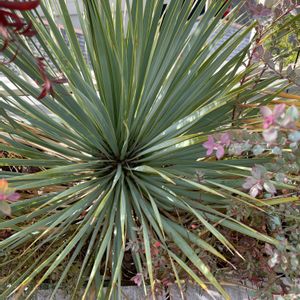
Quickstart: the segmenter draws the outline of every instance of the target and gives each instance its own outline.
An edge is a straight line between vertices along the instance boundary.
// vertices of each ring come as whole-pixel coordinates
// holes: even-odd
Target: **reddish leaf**
[[[13,41],[10,38],[10,30],[16,34],[23,35],[28,37],[32,37],[36,33],[33,28],[31,22],[28,24],[19,16],[15,13],[9,10],[24,11],[31,10],[36,8],[40,4],[40,0],[22,1],[6,1],[0,0],[0,36],[2,37],[3,43],[2,48],[1,46],[0,52],[5,50],[9,44],[10,41]]]
[[[45,97],[50,94],[52,95],[54,94],[53,85],[54,84],[60,84],[68,82],[66,78],[58,78],[50,79],[47,74],[46,71],[46,66],[44,60],[44,58],[37,58],[37,62],[40,73],[41,76],[44,82],[43,82],[42,86],[42,90],[40,94],[37,98],[39,100],[43,99]]]
[[[11,1],[4,0],[0,1],[0,8],[4,8],[14,10],[24,11],[29,10],[35,9],[40,4],[40,0],[21,1]]]
[[[46,79],[42,85],[42,90],[40,94],[37,98],[39,100],[43,99],[44,98],[49,94],[53,94],[53,90],[51,81],[48,79]]]
[[[223,19],[224,18],[230,13],[232,6],[233,5],[229,5],[229,6],[226,10],[223,15]],[[229,1],[227,0],[226,1],[225,3]]]
[[[19,34],[29,37],[31,37],[35,35],[36,33],[36,32],[33,28],[33,26],[31,22],[27,25],[26,25],[20,33],[19,31]]]

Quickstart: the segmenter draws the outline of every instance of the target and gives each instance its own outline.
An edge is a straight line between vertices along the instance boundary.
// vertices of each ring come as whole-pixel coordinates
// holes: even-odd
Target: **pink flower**
[[[142,273],[137,273],[133,278],[132,276],[131,281],[133,281],[137,286],[141,286],[143,277]]]
[[[221,159],[224,155],[225,154],[225,150],[224,147],[228,147],[230,144],[230,137],[228,133],[223,133],[225,134],[222,134],[219,142],[215,142],[214,138],[211,136],[208,137],[208,142],[207,140],[204,144],[203,142],[203,147],[207,149],[206,155],[208,156],[212,155],[213,152],[216,151],[216,155],[217,159]]]
[[[1,179],[0,182],[0,201],[8,201],[12,202],[17,201],[20,197],[20,195],[8,187],[8,183],[5,179]]]
[[[209,136],[208,138],[208,142],[207,140],[204,144],[203,142],[203,147],[207,149],[206,155],[209,156],[212,154],[215,149],[216,145],[216,144],[213,137],[211,136]]]
[[[12,202],[17,201],[20,197],[21,196],[17,193],[13,192],[14,193],[11,193],[7,195],[0,193],[0,201],[8,201]]]
[[[252,168],[251,173],[253,175],[246,178],[246,182],[243,184],[243,188],[247,190],[249,190],[249,194],[253,197],[255,197],[265,189],[268,192],[273,195],[276,193],[276,189],[272,182],[267,178],[267,171],[264,167],[259,165],[256,165]]]
[[[249,190],[249,194],[253,197],[256,197],[262,190],[263,192],[263,187],[262,183],[264,183],[260,180],[258,180],[252,177],[247,177],[246,181],[243,185],[243,188],[247,190]]]
[[[263,131],[263,135],[264,139],[267,143],[271,143],[275,142],[278,136],[278,130],[276,128],[272,127],[270,128],[269,128]]]
[[[225,133],[221,135],[221,139],[220,140],[223,145],[228,147],[229,146],[231,141],[230,142],[230,137],[228,133]]]
[[[280,105],[275,105],[273,112],[270,108],[266,107],[262,107],[260,110],[263,117],[264,118],[263,127],[265,129],[269,128],[271,125],[275,125],[284,112],[285,110],[285,104],[278,104]]]

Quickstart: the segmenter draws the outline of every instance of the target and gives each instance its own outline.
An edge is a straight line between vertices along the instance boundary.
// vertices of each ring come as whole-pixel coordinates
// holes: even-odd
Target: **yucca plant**
[[[4,64],[0,65],[1,71],[11,83],[0,82],[3,89],[0,101],[0,150],[15,154],[16,158],[0,158],[0,166],[35,167],[35,173],[24,174],[4,169],[1,174],[17,192],[32,191],[32,195],[11,205],[12,218],[1,217],[0,230],[10,230],[10,234],[0,242],[1,268],[11,270],[1,278],[2,299],[26,291],[27,298],[59,268],[64,267],[54,287],[53,298],[76,262],[80,259],[80,270],[72,290],[73,296],[85,299],[92,293],[96,299],[120,299],[124,256],[130,252],[136,273],[140,274],[145,293],[155,295],[155,282],[153,259],[153,245],[165,253],[174,274],[174,281],[180,288],[186,275],[205,290],[210,283],[228,300],[229,296],[198,255],[199,248],[226,261],[225,254],[218,251],[192,230],[189,224],[191,217],[223,244],[226,251],[238,256],[233,246],[217,229],[222,226],[275,245],[277,241],[250,228],[224,213],[229,206],[240,202],[263,209],[266,204],[242,192],[240,188],[250,169],[259,160],[244,158],[223,160],[206,159],[206,150],[201,146],[210,133],[221,131],[238,122],[232,120],[232,111],[240,101],[267,103],[274,95],[260,94],[275,78],[255,82],[255,71],[243,68],[250,44],[235,55],[231,54],[250,32],[253,26],[246,26],[220,44],[221,39],[238,16],[234,9],[224,22],[220,21],[231,1],[215,1],[198,21],[198,17],[205,4],[203,0],[191,16],[193,1],[171,1],[165,13],[161,15],[163,4],[161,0],[127,1],[116,0],[113,6],[109,0],[83,0],[84,8],[78,7],[88,58],[84,56],[64,0],[41,2],[41,12],[23,12],[23,18],[32,22],[37,32],[35,38],[16,36],[15,42],[8,45],[3,55],[12,58],[19,47],[13,62],[19,73]],[[64,37],[52,13],[54,9],[59,12],[67,38]],[[142,242],[142,252],[127,245],[136,241]],[[243,86],[239,83],[249,71],[253,74]],[[249,108],[243,116],[256,114],[257,110]],[[62,73],[67,84],[56,84]],[[43,86],[42,94],[38,84]]]

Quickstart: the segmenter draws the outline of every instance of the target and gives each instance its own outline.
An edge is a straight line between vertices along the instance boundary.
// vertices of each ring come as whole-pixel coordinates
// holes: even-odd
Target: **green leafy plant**
[[[16,36],[17,42],[9,44],[3,53],[9,58],[13,57],[17,46],[20,50],[12,63],[21,71],[19,76],[6,65],[0,65],[1,72],[10,80],[10,84],[0,83],[4,90],[0,100],[0,150],[15,153],[23,158],[0,158],[0,166],[22,166],[39,167],[36,173],[24,174],[6,170],[2,172],[12,188],[21,193],[33,191],[31,196],[12,204],[12,218],[1,218],[0,230],[9,230],[10,234],[0,242],[1,270],[14,270],[3,275],[1,281],[2,299],[14,294],[25,293],[28,300],[40,285],[61,269],[52,296],[52,298],[79,260],[80,266],[73,289],[73,298],[83,290],[82,300],[92,293],[96,299],[120,298],[122,281],[124,277],[124,257],[130,255],[134,269],[133,280],[143,286],[146,294],[155,294],[156,279],[153,261],[157,262],[157,250],[162,251],[173,271],[173,280],[181,289],[182,279],[189,278],[207,291],[207,283],[214,285],[226,300],[229,296],[198,255],[200,249],[210,253],[227,262],[226,257],[191,229],[191,217],[195,219],[229,251],[235,255],[239,254],[234,247],[217,229],[221,226],[258,239],[269,244],[278,245],[276,240],[245,225],[236,219],[225,214],[226,209],[241,202],[262,210],[266,204],[241,190],[241,186],[254,164],[264,163],[268,158],[248,159],[247,155],[220,161],[206,157],[206,149],[201,146],[209,134],[231,126],[233,109],[240,98],[257,103],[267,103],[274,95],[259,94],[277,78],[271,78],[257,83],[253,75],[242,87],[239,82],[255,68],[242,68],[250,44],[236,54],[231,54],[251,30],[252,26],[242,28],[223,43],[218,43],[237,16],[236,10],[232,11],[225,22],[219,22],[231,2],[216,1],[198,21],[197,17],[204,7],[204,0],[189,19],[193,1],[171,1],[162,17],[163,1],[154,0],[126,2],[124,13],[120,0],[113,7],[109,0],[95,1],[84,1],[84,11],[80,13],[82,29],[88,53],[88,60],[83,56],[65,1],[53,1],[40,4],[44,17],[35,12],[25,11],[23,17],[31,20],[37,32],[35,38]],[[55,7],[61,16],[67,37],[66,41],[52,14],[51,6]],[[240,117],[256,114],[257,109],[248,108]],[[134,243],[142,244],[140,252],[133,248]],[[285,188],[285,183],[275,183]],[[43,86],[42,94],[38,85]]]
[[[271,72],[281,76],[281,78],[286,78],[289,82],[295,86],[299,86],[299,77],[297,73],[297,69],[299,64],[299,36],[299,14],[300,2],[295,0],[287,1],[283,0],[273,1],[273,7],[271,2],[264,5],[255,0],[247,0],[246,10],[250,18],[253,18],[257,20],[257,25],[255,28],[255,32],[256,38],[250,54],[249,65],[253,62],[261,61],[263,65],[261,73],[261,78],[266,73]]]

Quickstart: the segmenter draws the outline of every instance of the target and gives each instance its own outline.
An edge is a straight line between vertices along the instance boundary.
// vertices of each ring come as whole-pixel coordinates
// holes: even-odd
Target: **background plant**
[[[260,107],[262,118],[262,127],[260,133],[255,120],[253,128],[248,124],[247,129],[241,130],[230,131],[213,136],[209,136],[207,141],[202,145],[207,149],[206,155],[211,156],[216,149],[216,159],[224,158],[225,154],[233,156],[240,156],[246,154],[256,156],[272,156],[272,162],[268,162],[265,166],[259,165],[255,165],[251,171],[251,176],[247,177],[243,187],[244,189],[248,190],[251,196],[256,197],[265,190],[271,195],[276,194],[276,188],[270,179],[285,183],[298,181],[297,175],[299,174],[300,165],[299,156],[299,143],[300,139],[299,122],[299,112],[296,106],[291,106],[287,108],[285,103],[275,105],[273,110],[269,107]]]
[[[252,169],[251,176],[247,177],[242,187],[251,195],[276,206],[268,210],[267,214],[244,204],[233,206],[226,211],[229,216],[234,216],[244,223],[254,227],[258,231],[263,232],[276,238],[281,243],[275,247],[242,235],[231,232],[225,229],[221,231],[234,245],[245,259],[235,256],[230,260],[236,267],[235,271],[229,270],[227,266],[220,268],[221,263],[213,259],[208,259],[208,264],[223,280],[234,281],[238,284],[248,285],[252,283],[249,293],[254,299],[269,299],[276,296],[290,295],[291,299],[296,299],[299,292],[299,260],[300,256],[299,241],[299,191],[292,192],[286,189],[276,189],[273,183],[275,181],[298,185],[299,179],[299,142],[298,138],[299,120],[298,110],[294,105],[287,108],[286,104],[276,104],[272,109],[271,102],[268,107],[261,107],[262,119],[253,120],[247,124],[247,129],[236,131],[230,131],[213,137],[214,142],[227,135],[227,145],[223,145],[223,158],[227,156],[239,156],[247,154],[253,157],[272,157],[272,161],[262,165],[255,165]],[[223,249],[221,245],[215,240],[215,247]],[[283,195],[289,203],[282,202]]]
[[[250,54],[249,63],[254,63],[260,60],[263,65],[260,76],[265,75],[265,72],[275,73],[283,78],[287,79],[294,85],[299,86],[299,74],[297,74],[296,70],[299,65],[299,52],[300,48],[299,37],[299,13],[300,3],[296,0],[284,0],[274,1],[274,5],[265,6],[258,1],[250,0],[246,4],[246,9],[250,17],[257,20],[257,25],[255,28],[255,42],[251,53]]]
[[[37,32],[36,38],[17,36],[19,52],[15,58],[16,44],[11,42],[3,52],[25,76],[17,75],[7,66],[2,64],[0,69],[11,83],[1,83],[6,93],[2,94],[0,115],[0,150],[14,153],[22,158],[0,158],[2,167],[21,166],[38,167],[35,173],[25,174],[4,170],[2,174],[13,188],[22,193],[33,193],[23,200],[11,205],[13,218],[1,217],[0,228],[8,233],[0,240],[2,280],[1,297],[24,294],[27,300],[45,280],[56,282],[52,297],[75,267],[77,277],[73,287],[73,299],[83,289],[83,300],[90,294],[97,298],[120,298],[120,287],[126,278],[140,283],[147,294],[156,292],[158,276],[155,266],[160,252],[165,264],[171,266],[172,274],[168,280],[177,283],[182,290],[182,281],[192,280],[206,290],[207,282],[213,284],[226,299],[230,299],[199,254],[202,249],[228,263],[223,252],[211,246],[202,235],[192,232],[195,220],[233,255],[240,255],[232,244],[219,230],[226,228],[274,245],[280,244],[277,240],[248,226],[233,216],[228,216],[225,211],[238,203],[244,203],[256,209],[265,211],[269,204],[241,191],[241,186],[254,164],[266,163],[270,158],[255,158],[250,160],[245,156],[219,161],[206,158],[206,150],[201,145],[211,133],[227,129],[232,123],[232,112],[241,97],[252,103],[266,103],[276,96],[261,94],[268,86],[277,84],[278,76],[262,80],[258,85],[254,75],[244,85],[239,84],[254,68],[243,68],[250,44],[233,57],[232,52],[250,32],[253,26],[243,28],[220,45],[219,41],[237,16],[237,10],[232,11],[226,23],[219,22],[230,4],[217,1],[209,8],[198,24],[197,17],[204,7],[204,0],[189,19],[192,8],[191,1],[172,1],[162,17],[163,1],[126,2],[125,15],[121,9],[121,1],[117,0],[114,9],[108,0],[98,1],[84,1],[84,12],[80,14],[89,60],[84,59],[64,1],[46,1],[40,5],[48,25],[37,12],[23,12],[24,18],[31,20]],[[66,42],[52,15],[51,7],[56,7],[62,17],[67,37]],[[257,109],[248,108],[241,117],[246,118],[257,113]],[[293,185],[277,182],[276,187],[294,189]],[[126,260],[128,256],[132,274],[126,275]],[[140,252],[129,244],[140,244]],[[13,90],[10,85],[14,85],[23,96]],[[210,49],[213,45],[219,45],[213,53]],[[37,60],[36,52],[43,58]],[[287,201],[284,196],[277,201]]]

